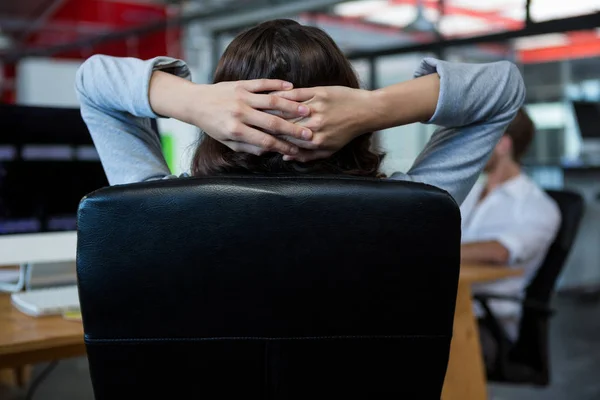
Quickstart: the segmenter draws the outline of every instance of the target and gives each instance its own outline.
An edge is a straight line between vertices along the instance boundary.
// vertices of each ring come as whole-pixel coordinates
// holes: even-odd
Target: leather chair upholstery
[[[424,184],[368,179],[313,177],[215,177],[182,179],[109,187],[95,192],[83,199],[79,207],[77,265],[79,290],[90,369],[96,399],[140,398],[279,399],[351,398],[439,400],[448,360],[459,271],[460,247],[460,213],[457,205],[448,193]]]

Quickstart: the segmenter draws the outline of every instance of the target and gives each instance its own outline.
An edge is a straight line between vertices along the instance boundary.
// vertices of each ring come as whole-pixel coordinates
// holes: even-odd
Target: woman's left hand
[[[283,160],[295,160],[303,162],[326,158],[342,148],[356,137],[369,131],[373,120],[377,118],[376,108],[374,103],[375,99],[370,91],[339,86],[320,87],[296,89],[275,93],[280,97],[297,102],[302,102],[310,108],[310,116],[289,119],[295,123],[308,128],[314,133],[311,141],[300,141],[292,137],[285,137],[288,141],[300,147],[297,155],[285,155]]]

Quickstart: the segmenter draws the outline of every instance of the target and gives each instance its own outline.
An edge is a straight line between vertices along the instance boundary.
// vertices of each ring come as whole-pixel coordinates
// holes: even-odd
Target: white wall
[[[20,62],[17,67],[16,96],[16,100],[18,104],[40,106],[79,107],[79,103],[74,89],[74,85],[76,72],[82,62],[78,61],[57,60],[45,58],[32,58]]]

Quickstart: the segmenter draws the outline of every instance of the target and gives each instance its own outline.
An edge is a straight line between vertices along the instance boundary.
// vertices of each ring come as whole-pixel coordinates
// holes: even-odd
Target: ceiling
[[[474,36],[495,32],[522,29],[526,23],[525,0],[373,0],[343,1],[338,4],[304,13],[296,17],[305,23],[322,27],[347,51],[384,48],[432,41],[442,38]],[[67,4],[71,6],[76,2],[88,4],[95,3],[100,11],[103,4],[115,3],[116,0],[10,0],[0,2],[0,55],[21,50],[32,45],[30,39],[33,35],[67,43],[75,38],[98,37],[108,33],[117,28],[89,20],[54,18]],[[228,10],[234,16],[236,9],[253,6],[257,9],[263,8],[267,16],[269,8],[275,5],[302,3],[308,0],[119,0],[125,2],[157,6],[169,5],[169,15],[221,9]],[[600,0],[579,0],[567,1],[545,0],[531,0],[531,20],[537,22],[600,11]],[[571,45],[573,38],[565,33],[516,40],[515,45],[517,50],[529,51],[534,49]],[[127,25],[118,25],[120,30],[157,21],[149,17],[136,20]],[[586,39],[600,42],[599,31]]]
[[[329,30],[329,28],[345,30],[347,35],[341,35],[341,45],[348,50],[362,50],[366,48],[386,47],[390,42],[402,43],[429,42],[441,38],[448,39],[477,36],[506,31],[519,30],[525,27],[526,19],[526,0],[359,0],[344,2],[334,7],[331,13],[308,17]],[[553,0],[531,0],[530,12],[532,23],[594,13],[600,10],[600,0],[557,1]],[[528,50],[546,47],[567,45],[571,43],[569,35],[555,34],[516,40],[515,45],[518,50],[524,49]],[[360,31],[360,34],[353,34],[349,31]]]
[[[423,17],[436,25],[442,34],[446,36],[471,35],[485,33],[497,30],[519,29],[524,25],[526,14],[526,0],[376,0],[347,1],[335,7],[334,11],[338,15],[349,18],[356,18],[366,22],[370,22],[404,28],[417,18],[419,8],[422,9]],[[600,10],[600,0],[557,1],[553,0],[532,0],[530,9],[532,21],[538,22],[567,17],[592,13]]]
[[[27,49],[44,47],[40,45],[57,46],[69,45],[73,43],[84,43],[88,37],[90,42],[114,33],[143,30],[147,26],[156,25],[173,18],[181,18],[189,14],[204,15],[219,12],[228,17],[230,26],[235,18],[235,11],[269,11],[271,7],[295,4],[303,4],[304,0],[0,0],[0,62],[8,53],[17,58],[19,53],[25,53]],[[343,0],[306,0],[307,3],[332,5]],[[130,15],[115,15],[123,8]],[[153,9],[164,12],[151,14]],[[127,39],[135,37],[136,33],[132,33]]]

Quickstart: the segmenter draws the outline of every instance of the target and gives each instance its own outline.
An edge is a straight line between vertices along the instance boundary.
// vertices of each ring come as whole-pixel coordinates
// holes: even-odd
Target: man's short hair
[[[519,162],[527,151],[533,139],[535,132],[535,126],[527,113],[522,107],[518,112],[513,120],[506,129],[505,134],[511,138],[512,142],[512,156],[515,162]]]

